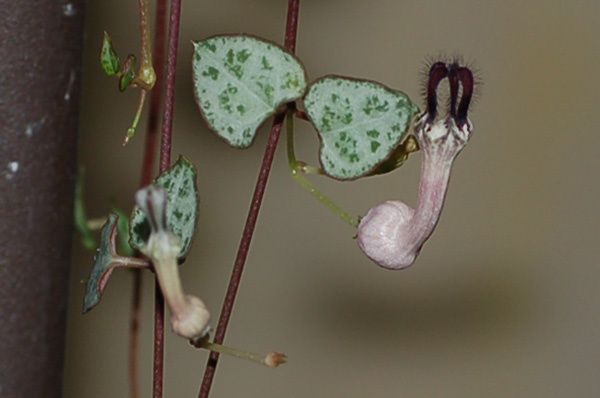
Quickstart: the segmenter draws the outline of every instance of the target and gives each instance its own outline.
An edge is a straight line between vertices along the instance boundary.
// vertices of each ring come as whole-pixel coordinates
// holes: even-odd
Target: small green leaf
[[[104,32],[103,42],[100,55],[100,59],[101,65],[105,73],[109,76],[113,76],[119,73],[120,67],[120,60],[114,48],[110,37],[108,33]]]
[[[83,195],[84,179],[85,172],[82,166],[79,171],[77,178],[75,190],[74,211],[74,221],[76,229],[81,236],[82,245],[89,250],[93,250],[98,246],[92,232],[88,226],[88,219],[86,213]]]
[[[367,175],[392,154],[405,137],[411,122],[418,109],[403,92],[393,90],[375,82],[332,76],[319,79],[311,85],[304,99],[304,105],[308,115],[318,132],[321,140],[320,159],[323,169],[329,176],[342,180],[351,180]]]
[[[136,58],[133,54],[129,54],[126,60],[123,64],[121,71],[121,75],[119,79],[119,90],[122,92],[126,90],[131,84],[135,78]]]
[[[87,312],[97,305],[101,299],[104,288],[115,266],[115,257],[112,249],[117,227],[118,217],[115,213],[111,213],[101,232],[101,236],[100,245],[97,250],[94,260],[94,264],[87,283],[84,299],[83,313]]]
[[[253,142],[257,128],[283,104],[301,98],[306,89],[306,78],[304,68],[296,58],[277,45],[250,36],[217,36],[194,43],[193,72],[195,97],[201,112],[209,127],[232,146],[246,149]]]
[[[197,223],[199,203],[198,192],[196,184],[196,171],[193,165],[184,157],[180,157],[177,162],[155,180],[154,184],[163,188],[167,191],[168,200],[167,205],[167,223],[170,230],[181,239],[182,248],[178,258],[184,258],[189,250]],[[145,245],[150,233],[150,226],[146,217],[137,205],[133,210],[130,219],[130,244],[134,249],[139,249]]]

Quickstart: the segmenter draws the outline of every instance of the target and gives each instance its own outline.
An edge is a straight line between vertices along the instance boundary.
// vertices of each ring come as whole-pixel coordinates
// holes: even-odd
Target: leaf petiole
[[[97,231],[102,229],[107,220],[107,217],[100,217],[98,218],[90,219],[86,221],[86,227],[91,231]]]
[[[128,130],[125,138],[122,145],[124,146],[132,139],[135,134],[135,132],[139,123],[144,106],[147,94],[147,90],[141,88],[138,103],[138,107],[132,124]]]
[[[306,163],[296,160],[294,145],[294,110],[289,110],[286,115],[287,145],[287,149],[288,163],[292,178],[303,188],[308,191],[311,195],[345,222],[351,226],[357,228],[359,224],[359,218],[351,215],[344,210],[331,199],[318,190],[309,180],[305,178],[303,174],[323,174],[322,169],[312,166],[305,165]]]

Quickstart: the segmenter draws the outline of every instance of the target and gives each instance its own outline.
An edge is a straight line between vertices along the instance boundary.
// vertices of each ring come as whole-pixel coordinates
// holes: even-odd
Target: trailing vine
[[[143,167],[141,187],[135,195],[136,203],[128,219],[121,211],[114,211],[100,222],[87,219],[82,200],[82,181],[76,193],[76,224],[85,247],[93,247],[95,239],[92,231],[103,225],[93,267],[85,290],[84,313],[98,305],[113,271],[120,268],[135,269],[132,306],[130,362],[130,396],[138,397],[136,356],[142,269],[152,270],[156,277],[154,323],[153,398],[162,397],[164,358],[164,305],[169,306],[171,330],[195,347],[211,351],[198,394],[200,398],[209,396],[221,353],[273,367],[286,362],[288,356],[277,351],[264,355],[228,347],[223,344],[232,314],[282,129],[286,128],[288,166],[293,179],[355,231],[359,248],[378,265],[390,269],[402,269],[412,265],[437,224],[442,210],[453,162],[470,138],[473,126],[467,114],[475,86],[471,70],[455,61],[433,63],[429,69],[424,111],[405,93],[369,79],[330,75],[312,80],[295,52],[301,0],[288,0],[287,21],[283,46],[249,35],[220,34],[193,42],[193,91],[200,112],[210,130],[230,146],[243,149],[251,146],[260,126],[272,117],[273,121],[221,312],[211,341],[211,313],[199,296],[186,293],[179,277],[179,266],[185,262],[196,232],[201,188],[197,186],[196,171],[192,162],[183,157],[171,164],[176,72],[182,0],[171,0],[170,7],[164,91],[162,86],[166,0],[157,2],[154,62],[150,50],[147,3],[139,0],[140,26],[142,49],[139,69],[135,73],[136,57],[130,54],[123,62],[117,55],[109,36],[105,34],[101,52],[101,65],[106,73],[119,79],[119,90],[136,87],[141,90],[136,114],[124,142],[132,139],[142,111],[147,93],[151,93],[149,124]],[[411,153],[423,151],[419,201],[415,209],[395,199],[376,206],[361,217],[350,214],[316,187],[306,176],[315,174],[346,182],[388,173],[403,165]],[[320,143],[318,167],[298,160],[294,148],[294,119],[310,123],[316,131]],[[159,175],[152,179],[158,121],[163,93],[164,97],[160,147]],[[449,103],[445,112],[439,112],[438,87],[446,79],[449,87]]]

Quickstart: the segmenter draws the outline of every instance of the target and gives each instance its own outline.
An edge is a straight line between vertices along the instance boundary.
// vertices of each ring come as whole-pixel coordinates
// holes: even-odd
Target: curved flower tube
[[[204,303],[197,297],[184,294],[179,274],[177,258],[181,248],[180,238],[168,230],[166,216],[167,194],[164,189],[151,185],[140,190],[136,194],[136,201],[138,205],[146,215],[150,223],[151,233],[146,245],[141,250],[152,262],[155,273],[166,301],[171,311],[171,325],[174,332],[180,336],[191,340],[200,339],[208,334],[210,315]]]
[[[413,209],[401,201],[388,201],[371,208],[360,223],[358,230],[358,245],[367,256],[382,267],[396,270],[405,268],[413,264],[423,245],[432,234],[438,222],[442,210],[454,160],[469,140],[473,128],[467,114],[473,91],[474,82],[472,72],[467,68],[454,63],[448,64],[437,62],[430,67],[427,89],[427,109],[417,122],[415,129],[415,135],[423,154],[417,207]],[[447,115],[437,118],[437,89],[441,81],[447,78],[450,84],[450,105]],[[462,86],[462,97],[458,100],[459,86]]]

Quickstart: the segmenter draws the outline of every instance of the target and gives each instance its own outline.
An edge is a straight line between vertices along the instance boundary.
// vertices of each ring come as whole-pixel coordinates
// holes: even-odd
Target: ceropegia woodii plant
[[[470,70],[455,63],[435,63],[430,71],[426,112],[418,118],[419,109],[406,94],[373,81],[336,76],[326,76],[311,83],[301,102],[305,110],[298,112],[296,101],[304,91],[304,72],[300,63],[283,49],[249,36],[238,35],[213,37],[194,44],[194,89],[199,107],[210,127],[234,147],[246,147],[251,144],[258,126],[284,102],[288,102],[287,118],[302,115],[314,125],[320,140],[320,167],[309,166],[295,158],[293,143],[293,121],[288,122],[288,155],[292,176],[314,196],[351,225],[359,227],[359,247],[375,262],[387,268],[400,269],[412,264],[423,244],[431,234],[441,211],[452,161],[468,139],[471,123],[465,118],[473,89],[473,79]],[[424,160],[419,202],[416,211],[400,202],[386,203],[382,208],[391,209],[391,213],[372,209],[363,220],[352,217],[314,187],[301,174],[323,174],[339,180],[351,180],[392,171],[403,163],[409,153],[420,147],[424,149]],[[447,117],[434,124],[437,116],[437,87],[443,78],[450,80],[450,105]],[[295,92],[286,91],[295,79],[302,79],[302,84],[294,85]],[[437,191],[428,193],[432,185],[439,186]],[[450,161],[436,161],[445,155]],[[415,135],[410,134],[411,127],[417,131]],[[400,238],[403,233],[409,237]]]
[[[441,211],[453,160],[467,142],[472,128],[467,112],[474,85],[470,70],[455,63],[435,63],[431,70],[427,90],[426,111],[422,114],[406,94],[376,82],[339,76],[326,76],[309,84],[305,70],[294,55],[300,0],[289,0],[285,47],[248,35],[221,35],[195,42],[193,46],[193,90],[200,110],[209,127],[233,147],[246,148],[252,144],[259,126],[271,116],[275,116],[240,247],[213,342],[208,341],[208,310],[198,298],[184,294],[178,272],[178,264],[184,262],[195,231],[198,206],[195,169],[188,161],[181,159],[169,168],[175,68],[179,22],[180,0],[173,0],[171,20],[177,25],[170,31],[169,82],[161,151],[161,174],[152,185],[138,192],[138,204],[130,219],[131,246],[147,256],[148,260],[118,255],[115,242],[126,223],[125,217],[111,213],[102,231],[100,246],[88,285],[85,306],[87,311],[98,303],[109,276],[116,267],[152,268],[156,274],[171,312],[172,326],[176,333],[191,340],[195,346],[212,350],[199,397],[207,398],[218,357],[214,352],[224,352],[272,366],[285,362],[285,355],[276,352],[263,357],[221,346],[241,276],[280,132],[286,120],[288,159],[292,177],[315,197],[352,226],[358,227],[357,237],[360,248],[373,260],[386,268],[400,269],[412,264],[437,223]],[[370,210],[364,218],[351,216],[315,188],[304,174],[319,174],[346,181],[387,173],[401,166],[411,153],[421,149],[424,154],[418,205],[413,209],[399,201],[389,201]],[[142,89],[137,113],[125,141],[133,136],[148,91],[153,87],[155,79],[147,34],[147,0],[139,0],[142,38],[142,52],[137,73],[137,58],[131,54],[122,61],[114,49],[109,36],[105,35],[101,56],[102,66],[107,75],[118,77],[121,91],[133,85]],[[312,166],[296,159],[294,151],[294,118],[311,121],[320,140],[320,166]],[[450,84],[450,102],[447,116],[437,114],[437,86],[446,77]],[[162,359],[155,357],[154,397],[162,395]],[[82,208],[77,211],[78,228],[85,234],[85,243],[90,246],[93,240]],[[156,354],[162,343],[160,334],[155,334]],[[156,319],[160,320],[160,307],[157,306]],[[151,170],[151,157],[144,169]],[[160,94],[154,103],[160,105]]]

